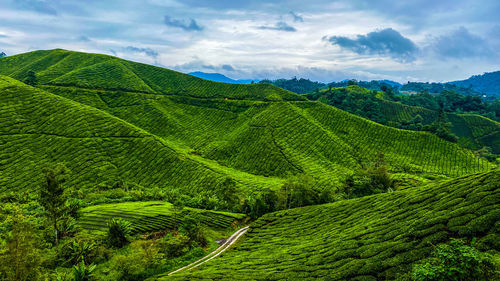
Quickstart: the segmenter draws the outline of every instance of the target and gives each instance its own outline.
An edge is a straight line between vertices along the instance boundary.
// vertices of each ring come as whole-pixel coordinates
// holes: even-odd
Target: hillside
[[[328,89],[324,89],[318,92],[314,92],[305,96],[312,100],[320,100],[325,103],[366,118],[376,122],[398,128],[405,128],[405,124],[410,126],[418,114],[422,118],[422,125],[429,125],[438,119],[439,115],[439,111],[416,106],[407,105],[400,102],[395,102],[387,98],[386,92],[372,91],[357,85]],[[500,123],[476,114],[457,114],[448,112],[446,115],[448,121],[451,122],[451,132],[459,138],[459,144],[470,149],[479,149],[485,146],[491,148],[493,153],[500,153]]]
[[[473,114],[461,114],[447,113],[446,115],[449,121],[452,125],[451,129],[452,133],[459,137],[459,143],[464,143],[468,148],[478,149],[484,146],[490,147],[493,153],[500,153],[500,123],[482,116]],[[421,107],[405,105],[391,101],[383,100],[381,103],[381,109],[387,121],[400,122],[407,122],[419,115],[423,118],[423,124],[430,124],[438,118],[438,112],[433,110],[426,109]]]
[[[491,72],[480,75],[475,75],[465,80],[449,82],[451,84],[463,87],[471,87],[475,90],[486,94],[489,96],[500,97],[500,70],[495,72]]]
[[[41,179],[40,168],[51,162],[63,162],[73,171],[75,185],[94,191],[99,184],[110,187],[125,183],[141,190],[171,187],[193,195],[205,190],[209,194],[229,177],[243,193],[257,192],[265,188],[278,189],[290,175],[305,174],[314,178],[318,186],[336,191],[352,170],[365,166],[375,160],[378,152],[382,152],[391,172],[408,175],[453,176],[489,170],[492,165],[455,144],[443,140],[429,133],[408,131],[383,126],[318,102],[310,102],[303,97],[267,84],[239,85],[211,82],[162,68],[131,62],[108,56],[58,50],[33,52],[5,58],[0,61],[0,73],[22,80],[30,70],[35,72],[39,82],[36,89],[3,76],[0,90],[2,121],[2,176],[1,190],[38,187]],[[107,192],[105,188],[94,193],[86,193],[84,197],[99,197]],[[26,175],[34,180],[25,181]]]
[[[209,190],[228,177],[242,177],[237,180],[246,186],[273,186],[273,180],[242,173],[203,159],[170,145],[163,140],[133,125],[100,110],[28,86],[5,76],[0,76],[0,119],[1,175],[0,191],[17,190],[34,190],[42,183],[42,168],[52,163],[63,162],[72,172],[73,180],[70,184],[91,192],[84,195],[96,199],[100,197],[99,193],[118,185],[128,185],[134,189],[171,186],[181,188],[187,193],[201,192],[200,188]]]
[[[158,280],[393,280],[400,274],[409,272],[411,264],[429,256],[434,245],[459,237],[469,239],[476,237],[478,248],[491,251],[497,254],[500,249],[500,232],[498,226],[500,218],[500,169],[492,172],[469,176],[438,184],[385,194],[376,195],[328,204],[294,209],[267,214],[252,224],[243,241],[231,251],[193,271],[181,272]]]

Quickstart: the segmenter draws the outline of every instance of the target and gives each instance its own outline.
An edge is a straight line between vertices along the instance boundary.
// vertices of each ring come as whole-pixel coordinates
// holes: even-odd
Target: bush
[[[466,245],[463,240],[453,239],[447,244],[443,244],[436,247],[430,258],[421,263],[414,265],[412,275],[413,279],[417,281],[431,281],[438,280],[442,281],[453,280],[492,280],[495,269],[495,266],[490,256],[484,253],[479,252],[476,248]]]
[[[120,218],[121,219],[112,219],[108,224],[108,230],[106,238],[107,243],[112,247],[121,248],[129,242],[128,237],[131,232],[131,223],[125,220]]]

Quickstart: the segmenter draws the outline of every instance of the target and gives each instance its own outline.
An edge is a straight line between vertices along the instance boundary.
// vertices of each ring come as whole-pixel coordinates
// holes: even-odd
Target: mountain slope
[[[246,192],[269,188],[276,189],[291,175],[304,173],[313,177],[321,188],[338,189],[346,177],[355,169],[365,166],[374,160],[379,151],[384,154],[390,170],[394,173],[455,176],[488,170],[493,166],[468,151],[428,133],[406,131],[383,126],[318,102],[310,102],[303,97],[267,84],[239,85],[211,82],[169,70],[123,60],[114,57],[57,50],[29,53],[5,58],[0,61],[0,72],[21,80],[26,71],[35,70],[39,80],[38,90],[6,78],[2,93],[2,110],[6,119],[3,134],[13,129],[62,135],[62,138],[24,134],[18,146],[9,147],[14,142],[4,142],[5,147],[10,151],[1,168],[10,173],[4,180],[3,189],[25,186],[36,187],[38,181],[22,182],[23,174],[16,175],[16,169],[23,164],[31,175],[38,174],[41,165],[59,161],[68,162],[78,178],[85,179],[85,186],[90,188],[110,179],[116,181],[122,179],[144,188],[161,187],[178,187],[189,193],[213,189],[227,177],[233,178],[240,189]],[[107,128],[117,126],[129,137],[129,130],[141,137],[130,140],[112,138]],[[73,143],[76,138],[68,138],[65,130],[78,133],[78,148]],[[25,117],[28,110],[35,124],[16,121]],[[27,145],[32,155],[25,159],[22,148],[25,143],[34,143]],[[38,114],[44,110],[61,112],[50,117]],[[95,121],[84,116],[89,109],[98,117]],[[54,138],[63,144],[52,147]],[[46,103],[37,103],[34,94]],[[76,152],[88,158],[77,158]],[[93,138],[97,129],[99,139]],[[104,163],[92,166],[97,160]],[[16,109],[8,109],[13,103]]]
[[[467,87],[471,87],[477,91],[484,93],[490,96],[500,97],[500,70],[495,72],[485,73],[481,75],[475,75],[465,80],[449,82],[449,84],[453,84],[458,86]]]
[[[201,187],[208,190],[227,177],[235,177],[244,186],[273,186],[273,180],[245,174],[189,154],[129,123],[99,110],[28,86],[5,76],[0,76],[0,160],[0,191],[13,190],[34,190],[42,183],[41,169],[47,165],[58,162],[66,164],[71,171],[73,181],[69,184],[77,186],[82,190],[95,190],[99,184],[105,184],[106,189],[124,181],[133,188],[172,187],[182,188],[186,193],[199,192]]]
[[[252,224],[242,243],[230,251],[195,270],[158,278],[162,280],[393,280],[400,274],[409,272],[412,263],[428,257],[434,245],[447,241],[454,236],[469,239],[477,237],[477,245],[482,250],[500,251],[500,231],[498,227],[500,219],[500,169],[491,172],[469,176],[438,184],[332,203],[277,212],[265,215]]]

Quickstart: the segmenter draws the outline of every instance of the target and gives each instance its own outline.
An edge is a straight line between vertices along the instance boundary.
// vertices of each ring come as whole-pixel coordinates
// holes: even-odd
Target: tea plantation
[[[175,208],[172,204],[160,201],[150,201],[148,202],[129,202],[91,206],[81,210],[81,216],[78,221],[78,226],[86,230],[105,231],[107,228],[107,223],[112,219],[121,218],[130,221],[133,233],[139,233],[164,230],[173,229],[181,225],[183,217],[189,214],[197,214],[205,226],[218,229],[223,229],[237,226],[238,220],[244,219],[247,215],[231,213],[210,211],[190,208],[186,207],[181,209]]]
[[[38,84],[36,89],[10,79],[2,78],[1,99],[2,129],[2,164],[0,168],[3,174],[0,190],[27,188],[34,189],[40,182],[39,169],[50,162],[61,162],[67,165],[75,176],[73,184],[88,188],[125,183],[140,189],[175,187],[191,194],[201,190],[211,190],[227,178],[232,178],[239,189],[245,192],[258,192],[264,188],[278,189],[290,175],[305,174],[312,176],[319,186],[335,190],[353,170],[368,165],[379,152],[383,153],[390,171],[408,176],[445,176],[450,177],[490,170],[494,165],[474,155],[469,151],[428,133],[402,130],[383,126],[318,102],[307,101],[304,97],[267,84],[239,85],[211,82],[162,68],[131,62],[108,56],[58,50],[40,51],[3,58],[0,62],[0,73],[23,81],[29,70],[36,73]],[[22,181],[28,175],[33,181]]]
[[[500,248],[500,169],[491,172],[468,176],[445,182],[396,192],[376,195],[329,204],[294,209],[267,214],[253,223],[243,242],[231,251],[193,271],[183,272],[167,277],[162,277],[161,280],[392,280],[405,273],[410,271],[412,263],[428,257],[434,246],[453,237],[459,237],[467,239],[477,238],[474,245],[482,250],[488,250],[497,255]]]

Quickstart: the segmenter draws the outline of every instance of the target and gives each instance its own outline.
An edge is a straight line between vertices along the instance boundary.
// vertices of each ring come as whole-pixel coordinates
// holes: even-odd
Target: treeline
[[[300,94],[304,94],[326,86],[324,83],[311,81],[312,80],[302,78],[298,79],[295,77],[291,79],[281,79],[273,80],[265,79],[260,81],[259,83],[271,84],[289,91]]]
[[[400,89],[402,91],[419,92],[440,93],[444,91],[455,91],[460,94],[464,95],[468,95],[479,96],[482,94],[471,87],[464,87],[453,84],[445,83],[440,83],[418,82],[412,82],[408,81],[408,83],[403,85]]]

